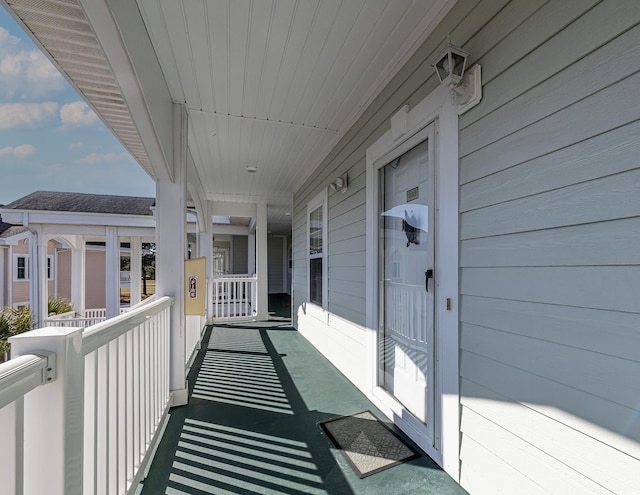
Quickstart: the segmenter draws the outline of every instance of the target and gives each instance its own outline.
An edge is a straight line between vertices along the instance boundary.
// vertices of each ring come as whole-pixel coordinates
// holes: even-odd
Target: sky
[[[9,203],[35,191],[60,191],[154,197],[155,183],[102,122],[66,80],[40,51],[6,11],[0,6],[0,205]]]

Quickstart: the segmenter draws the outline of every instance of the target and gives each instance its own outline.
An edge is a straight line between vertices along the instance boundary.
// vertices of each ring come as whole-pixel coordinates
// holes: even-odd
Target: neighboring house
[[[104,309],[106,305],[105,283],[107,278],[105,261],[106,251],[103,238],[95,231],[95,215],[107,217],[111,225],[133,225],[138,224],[143,226],[152,221],[154,198],[146,198],[55,192],[37,191],[2,207],[6,216],[11,217],[14,223],[25,223],[29,226],[2,224],[4,232],[0,233],[0,246],[4,255],[4,271],[0,273],[5,289],[0,295],[0,304],[15,307],[31,304],[33,282],[37,272],[34,268],[34,250],[37,244],[46,241],[46,260],[47,298],[59,298],[71,300],[75,310],[82,314],[86,310]],[[81,254],[76,261],[82,264],[82,280],[74,279],[72,257],[74,251]],[[130,256],[130,249],[122,243],[119,250],[119,256]],[[83,289],[83,294],[73,292],[74,283]]]
[[[105,245],[107,227],[115,229],[119,241],[118,257],[131,257],[131,240],[137,238],[138,243],[155,242],[154,198],[43,191],[37,191],[0,208],[14,222],[27,222],[28,227],[0,222],[0,305],[15,307],[29,305],[32,270],[30,243],[38,243],[38,236],[47,238],[47,297],[70,299],[78,312],[106,308],[108,272],[106,262],[108,250]],[[212,217],[213,247],[215,272],[222,274],[249,274],[249,266],[255,266],[255,261],[249,260],[249,226],[251,218]],[[290,245],[290,236],[269,236],[270,261],[269,292],[281,293],[290,291],[288,276],[286,247]],[[74,293],[73,260],[74,252],[83,259],[83,279],[84,297]],[[195,216],[187,213],[188,231],[195,232]],[[131,284],[131,273],[127,273],[126,285],[140,291],[140,283]],[[195,238],[191,232],[188,237],[195,243]],[[116,285],[123,286],[121,277]]]
[[[184,367],[183,264],[187,240],[183,208],[192,203],[198,217],[197,244],[212,253],[208,216],[218,214],[256,217],[257,244],[290,210],[292,247],[294,323],[298,331],[471,494],[637,494],[640,486],[640,5],[637,0],[477,0],[264,2],[88,1],[67,2],[12,0],[9,7],[157,183],[157,264],[160,293],[173,295],[171,397],[186,397]],[[440,83],[433,68],[449,39],[469,53],[467,67],[482,66],[453,89]],[[267,293],[267,251],[257,257],[258,290]],[[482,94],[466,102],[465,87],[473,89],[480,79]],[[441,70],[460,66],[448,58]]]
[[[29,300],[29,291],[28,284],[29,276],[27,239],[29,238],[29,233],[24,227],[16,226],[3,222],[0,215],[0,309],[6,306],[15,308],[27,304]]]

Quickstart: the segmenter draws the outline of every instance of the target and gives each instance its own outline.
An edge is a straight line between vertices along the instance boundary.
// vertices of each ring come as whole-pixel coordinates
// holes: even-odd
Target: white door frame
[[[459,372],[458,245],[459,241],[458,228],[458,118],[455,98],[449,89],[440,86],[410,111],[407,104],[391,118],[391,129],[367,149],[367,218],[366,297],[369,397],[396,425],[402,429],[455,480],[459,480]],[[416,427],[416,422],[405,409],[377,384],[378,296],[378,169],[428,138],[429,125],[435,123],[435,137],[434,141],[436,189],[435,195],[437,235],[435,249],[434,283],[436,288],[434,341],[435,361],[435,404],[434,441],[432,445],[425,432]]]

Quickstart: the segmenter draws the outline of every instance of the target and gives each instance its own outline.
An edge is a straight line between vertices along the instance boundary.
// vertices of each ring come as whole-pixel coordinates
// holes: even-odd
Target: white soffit
[[[267,196],[292,194],[321,162],[385,85],[407,60],[455,2],[450,0],[136,0],[173,100],[187,105],[189,116],[189,146],[208,199],[230,196]],[[255,173],[247,172],[247,167],[258,169]]]
[[[151,177],[155,179],[155,175],[117,83],[100,45],[96,39],[82,9],[75,0],[5,0],[17,19],[50,59],[75,87],[122,143]]]
[[[144,25],[135,36],[149,36],[173,101],[186,104],[189,118],[188,147],[207,199],[245,201],[265,197],[270,204],[282,197],[289,204],[293,195],[454,4],[454,0],[136,0]],[[0,0],[9,6],[51,58],[149,174],[157,178],[109,64],[77,0]],[[107,1],[112,8],[120,3]],[[252,174],[247,167],[258,169]]]

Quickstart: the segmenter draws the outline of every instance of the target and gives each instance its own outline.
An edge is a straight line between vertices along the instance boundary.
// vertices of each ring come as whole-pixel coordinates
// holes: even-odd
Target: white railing
[[[104,308],[95,308],[93,309],[85,309],[84,312],[83,317],[86,318],[99,318],[106,319],[106,309]]]
[[[226,275],[214,277],[211,281],[212,299],[212,316],[214,320],[221,320],[244,319],[251,318],[256,315],[257,287],[257,277],[249,275]]]
[[[87,493],[121,494],[133,492],[142,474],[169,406],[169,332],[172,298],[164,297],[133,309],[127,313],[87,328],[42,328],[11,338],[12,354],[18,357],[0,365],[0,437],[4,440],[0,465],[1,492],[32,494],[49,493],[62,495]]]
[[[88,327],[104,321],[106,320],[106,308],[99,308],[95,309],[88,309],[84,311],[84,317],[78,317],[76,312],[73,311],[50,316],[42,322],[44,326],[66,327]],[[120,314],[124,314],[133,308],[120,308]],[[147,301],[144,301],[139,304],[143,304]]]

